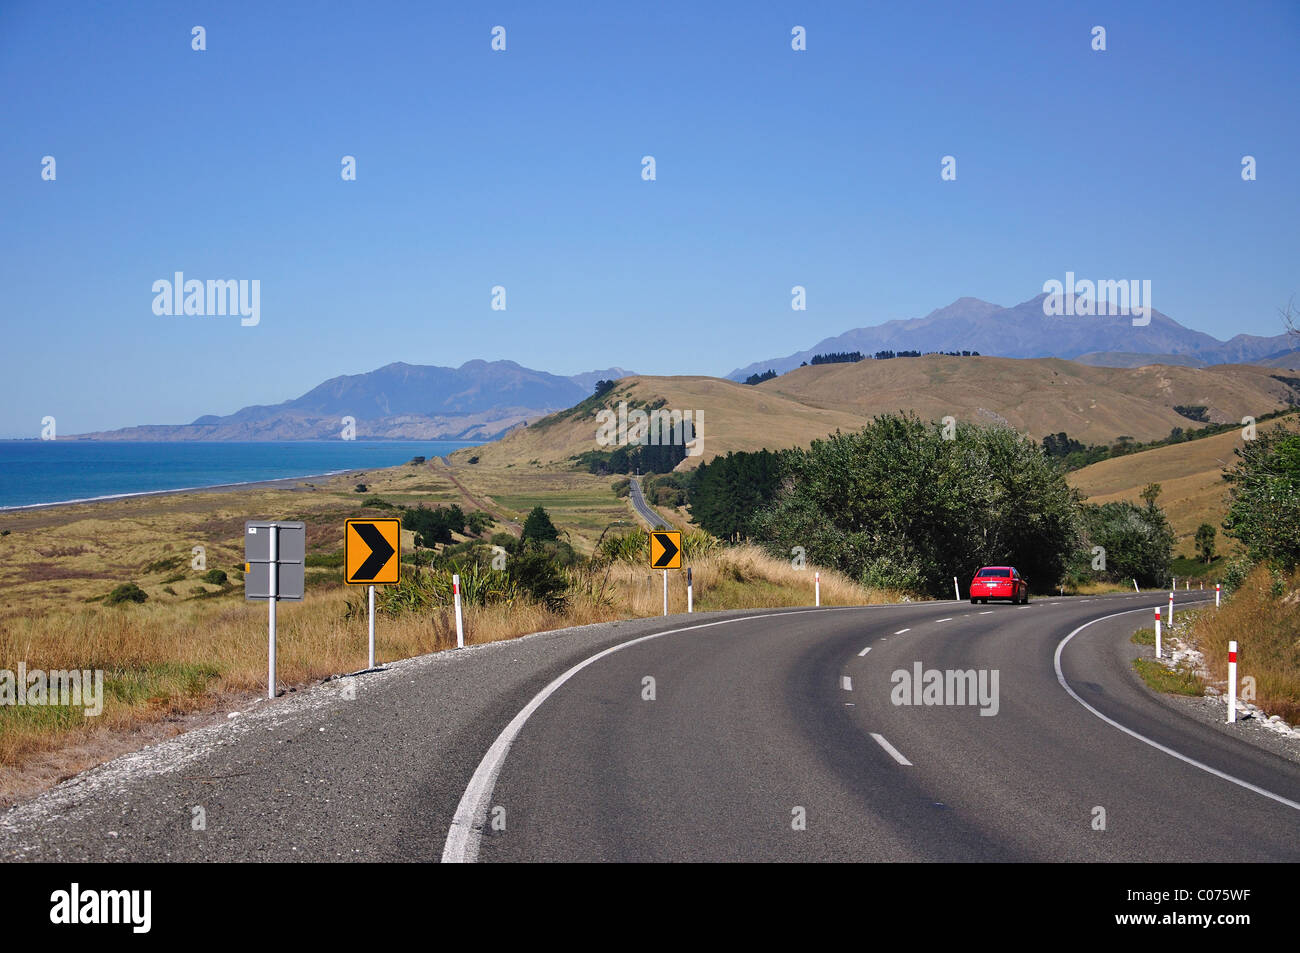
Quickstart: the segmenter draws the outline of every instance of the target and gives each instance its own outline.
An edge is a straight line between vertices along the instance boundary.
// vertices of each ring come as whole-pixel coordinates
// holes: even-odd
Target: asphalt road
[[[0,818],[2,859],[801,860],[1295,861],[1300,858],[1300,765],[1189,717],[1146,691],[1131,672],[1129,634],[1145,624],[1159,593],[1073,599],[1037,598],[1027,607],[946,602],[860,608],[699,614],[575,629],[404,662],[355,680],[353,701],[332,684],[259,706],[224,725],[194,733],[88,773]],[[917,661],[926,669],[998,672],[996,714],[981,715],[979,705],[894,705],[895,672],[910,672]],[[206,829],[193,829],[194,807],[205,810]]]
[[[647,522],[651,530],[659,526],[670,526],[663,516],[650,507],[644,497],[637,477],[630,477],[630,499],[634,510],[640,518]]]

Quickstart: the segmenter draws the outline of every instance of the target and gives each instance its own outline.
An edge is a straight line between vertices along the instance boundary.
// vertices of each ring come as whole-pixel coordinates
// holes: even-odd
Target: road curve
[[[940,602],[888,606],[705,613],[579,627],[397,662],[353,679],[347,692],[335,681],[271,701],[250,701],[237,717],[176,737],[78,776],[0,816],[0,860],[552,860],[1297,860],[1300,852],[1300,774],[1296,764],[1188,716],[1149,693],[1131,672],[1129,635],[1161,600],[1158,594],[1036,600],[1027,607]],[[986,716],[973,706],[895,706],[892,675],[920,662],[924,668],[997,671],[998,713]],[[1094,830],[1098,807],[1105,811],[1105,830]],[[204,828],[194,828],[195,808],[203,808]]]
[[[1131,636],[1158,597],[1124,595],[1083,599],[1039,599],[1027,607],[942,603],[773,615],[637,640],[578,669],[516,722],[506,751],[496,750],[489,790],[475,792],[481,811],[467,834],[464,811],[444,850],[444,860],[713,861],[1296,861],[1300,855],[1300,767],[1193,720],[1153,697],[1131,672]],[[925,668],[998,672],[997,713],[983,716],[977,706],[893,704],[894,672],[911,672],[918,661]],[[1083,624],[1061,651],[1062,676],[1077,697],[1064,689],[1055,672],[1058,645]]]

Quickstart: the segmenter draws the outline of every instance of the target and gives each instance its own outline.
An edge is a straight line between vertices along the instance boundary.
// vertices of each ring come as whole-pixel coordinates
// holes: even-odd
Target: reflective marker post
[[[1162,658],[1161,630],[1161,615],[1160,608],[1156,607],[1154,611],[1155,653],[1157,658]]]
[[[1215,601],[1216,609],[1220,607],[1221,593],[1221,584],[1216,582],[1215,589]]]
[[[1237,641],[1229,641],[1228,668],[1228,723],[1235,723],[1236,719],[1237,653]]]
[[[818,570],[815,574],[815,606],[820,607],[820,573]]]
[[[464,640],[459,575],[453,573],[453,588],[454,608],[456,624],[457,640],[457,648],[464,648]]]
[[[692,572],[691,568],[687,567],[686,573],[687,577],[687,610],[688,614],[693,612],[693,595]]]
[[[1172,628],[1174,617],[1174,593],[1171,591],[1169,595],[1168,606],[1168,618],[1167,623]]]
[[[958,576],[953,577],[954,586],[955,600],[959,602],[961,601],[961,597],[960,592],[958,581]]]

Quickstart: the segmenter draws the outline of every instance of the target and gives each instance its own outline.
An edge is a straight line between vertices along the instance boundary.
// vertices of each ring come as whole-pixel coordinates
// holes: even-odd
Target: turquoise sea
[[[0,509],[161,491],[245,483],[399,465],[418,455],[433,458],[474,443],[455,441],[340,441],[242,442],[132,442],[60,440],[0,441]]]

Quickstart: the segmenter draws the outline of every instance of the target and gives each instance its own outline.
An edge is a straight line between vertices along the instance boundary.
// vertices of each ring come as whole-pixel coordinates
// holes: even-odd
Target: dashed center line
[[[936,622],[942,622],[951,621],[953,617],[947,617],[949,618],[945,618],[936,620]]]
[[[858,654],[859,657],[863,657],[871,651],[871,646],[866,647],[860,652]]]
[[[877,733],[871,733],[871,737],[902,766],[912,766],[912,762],[907,759],[881,735]]]
[[[847,691],[852,691],[852,684],[850,676],[842,676],[842,688]]]
[[[977,614],[979,614],[983,615],[984,614],[991,614],[996,610],[985,610],[987,611],[982,611]]]
[[[904,628],[894,633],[894,635],[900,635],[909,631],[910,631],[910,628]]]

